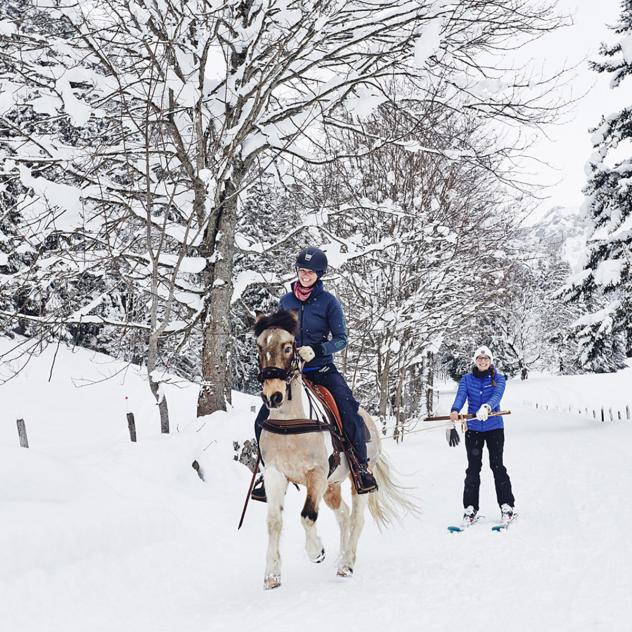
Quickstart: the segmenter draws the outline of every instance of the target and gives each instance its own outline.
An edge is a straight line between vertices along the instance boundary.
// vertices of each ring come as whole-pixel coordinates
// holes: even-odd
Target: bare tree
[[[551,85],[549,79],[526,83],[522,73],[490,68],[489,56],[516,45],[517,39],[534,37],[560,24],[548,5],[534,10],[525,0],[468,0],[437,2],[380,2],[256,0],[193,1],[98,0],[83,6],[60,0],[44,11],[35,0],[29,5],[35,16],[41,11],[57,26],[55,33],[18,27],[8,39],[19,60],[9,60],[21,84],[14,90],[28,110],[42,113],[28,125],[4,115],[2,121],[13,137],[4,174],[24,187],[20,210],[45,200],[38,222],[31,222],[31,234],[52,234],[73,257],[59,256],[64,277],[75,286],[77,277],[103,279],[103,269],[113,270],[119,288],[128,279],[152,298],[138,311],[147,321],[116,320],[95,314],[94,297],[66,313],[64,322],[94,322],[139,329],[147,334],[152,366],[165,335],[184,335],[199,324],[202,330],[202,381],[198,404],[199,416],[224,407],[230,384],[228,361],[231,303],[241,201],[263,172],[277,169],[281,178],[290,177],[298,164],[319,165],[342,159],[349,148],[327,145],[324,126],[363,136],[350,151],[353,157],[406,140],[424,121],[410,117],[406,133],[385,134],[348,116],[340,104],[365,100],[384,101],[392,78],[407,82],[418,92],[417,102],[441,103],[446,110],[523,123],[541,121],[550,114],[550,102],[541,100]],[[468,147],[443,147],[442,154],[466,159]],[[390,99],[393,109],[411,110],[411,100]],[[37,270],[51,276],[55,268],[41,261]],[[72,144],[62,141],[66,129],[74,138]],[[112,294],[108,282],[103,285],[100,296]],[[55,177],[65,189],[54,194]],[[151,390],[157,395],[156,383],[149,370]],[[408,146],[421,155],[428,149]],[[42,134],[32,133],[41,122]]]

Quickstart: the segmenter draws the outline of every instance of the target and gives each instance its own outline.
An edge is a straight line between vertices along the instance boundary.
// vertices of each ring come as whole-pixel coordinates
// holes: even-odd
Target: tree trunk
[[[380,420],[384,423],[386,419],[388,404],[388,394],[390,354],[390,350],[388,350],[384,356],[378,351],[378,377],[379,381],[378,386],[378,396],[379,406],[378,408]]]
[[[427,352],[426,359],[426,409],[428,417],[434,415],[434,353],[430,352]]]
[[[227,401],[230,402],[230,387],[231,383],[228,364],[231,332],[230,317],[234,247],[234,236],[237,219],[238,194],[246,169],[242,160],[235,160],[231,174],[224,184],[219,204],[213,216],[215,220],[208,228],[204,239],[203,254],[207,259],[207,272],[205,296],[206,300],[206,313],[203,325],[202,382],[198,399],[197,415],[202,416],[210,414],[218,410],[226,410]]]
[[[403,441],[404,435],[404,426],[405,416],[403,408],[403,387],[405,371],[400,367],[397,372],[397,382],[395,394],[395,414],[396,418],[395,425],[398,430],[397,435],[397,442]],[[399,361],[398,359],[398,364],[402,364]]]
[[[161,387],[160,382],[156,382],[154,372],[157,366],[158,352],[158,334],[152,333],[149,337],[148,343],[147,364],[147,370],[150,389],[156,400],[159,410],[161,425],[161,432],[167,434],[170,430],[168,406],[166,396]]]

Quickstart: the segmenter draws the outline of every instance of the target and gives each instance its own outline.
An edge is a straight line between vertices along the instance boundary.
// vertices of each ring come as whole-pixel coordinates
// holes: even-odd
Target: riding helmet
[[[327,258],[324,252],[318,248],[314,247],[309,247],[301,250],[296,259],[296,267],[308,269],[317,273],[319,279],[326,273],[328,264]]]

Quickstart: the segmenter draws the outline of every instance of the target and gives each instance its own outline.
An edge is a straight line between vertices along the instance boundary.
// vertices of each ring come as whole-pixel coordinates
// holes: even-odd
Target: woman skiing
[[[467,400],[469,414],[476,414],[475,418],[467,421],[467,429],[465,433],[465,442],[468,462],[463,495],[464,516],[463,520],[466,525],[475,522],[479,509],[480,472],[482,465],[483,446],[487,444],[490,466],[494,476],[496,495],[501,511],[501,521],[506,524],[513,519],[515,502],[510,479],[503,462],[504,428],[502,416],[490,416],[491,412],[500,411],[500,402],[505,389],[505,379],[494,367],[492,353],[488,347],[480,346],[474,354],[473,359],[475,364],[471,372],[463,376],[460,382],[450,415],[451,421],[456,422],[459,418],[459,412]]]

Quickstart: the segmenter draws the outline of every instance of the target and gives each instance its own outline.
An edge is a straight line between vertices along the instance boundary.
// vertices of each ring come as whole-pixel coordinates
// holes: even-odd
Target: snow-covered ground
[[[632,367],[613,376],[537,377],[509,383],[503,405],[513,411],[506,421],[506,460],[521,516],[507,534],[493,534],[489,527],[497,517],[491,472],[484,466],[480,508],[488,519],[460,536],[447,534],[446,526],[460,519],[465,456],[463,445],[451,449],[445,441],[443,424],[421,424],[398,445],[388,440],[386,447],[403,483],[414,488],[422,512],[381,533],[369,518],[360,545],[355,577],[344,580],[336,577],[337,529],[332,514],[323,506],[318,524],[329,557],[319,566],[307,561],[299,515],[303,495],[289,488],[282,545],[284,586],[268,593],[262,590],[266,537],[264,504],[251,503],[243,528],[236,530],[250,472],[232,459],[232,441],[250,437],[255,398],[235,394],[235,409],[198,421],[193,418],[196,389],[186,383],[166,387],[174,433],[161,437],[157,412],[142,374],[102,356],[60,348],[51,381],[47,381],[55,349],[48,350],[0,389],[0,630],[10,632],[201,632],[252,628],[278,632],[321,629],[431,631],[632,631],[632,544],[628,533],[632,518],[632,421],[596,422],[584,409],[632,406]],[[125,416],[128,406],[136,415],[139,443],[130,444]],[[15,420],[25,418],[31,448],[19,448]],[[200,482],[190,464],[195,457],[202,463],[208,482]],[[440,393],[440,411],[448,411],[452,395]]]

